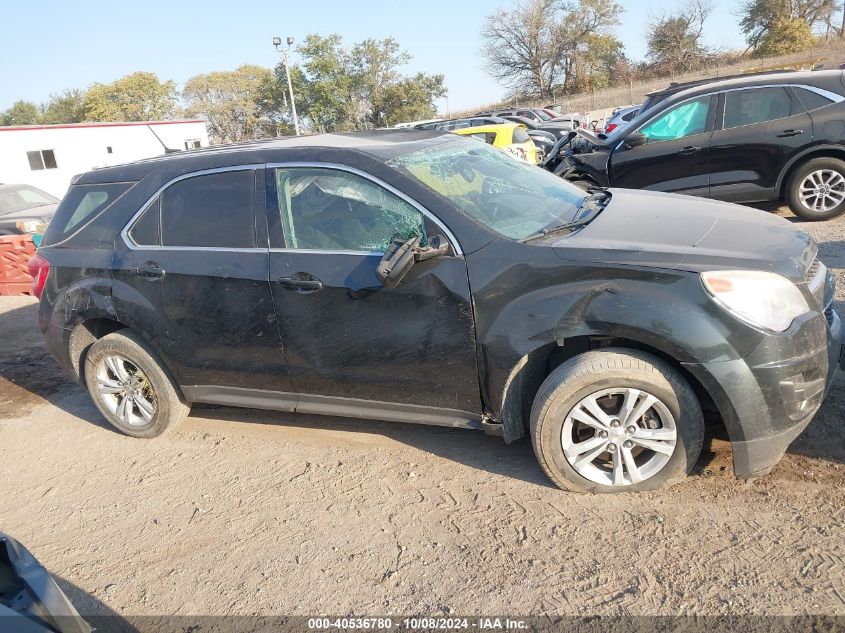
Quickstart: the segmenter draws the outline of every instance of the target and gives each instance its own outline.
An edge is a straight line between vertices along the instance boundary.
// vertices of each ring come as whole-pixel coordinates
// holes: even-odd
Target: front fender
[[[482,391],[485,407],[497,418],[502,420],[505,439],[511,441],[523,434],[522,414],[526,407],[512,398],[523,392],[526,385],[539,384],[532,356],[549,346],[567,349],[567,340],[586,337],[610,337],[629,340],[659,351],[679,363],[710,363],[740,359],[752,353],[760,336],[755,330],[741,326],[709,300],[696,274],[679,271],[571,263],[562,268],[537,264],[518,264],[493,279],[475,295],[481,365],[483,369]],[[473,265],[484,265],[476,260]]]

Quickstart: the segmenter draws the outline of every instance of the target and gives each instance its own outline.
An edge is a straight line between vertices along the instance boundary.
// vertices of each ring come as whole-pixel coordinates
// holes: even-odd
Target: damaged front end
[[[0,533],[0,630],[21,633],[91,633],[91,628],[82,618],[46,570],[24,546],[10,536]]]

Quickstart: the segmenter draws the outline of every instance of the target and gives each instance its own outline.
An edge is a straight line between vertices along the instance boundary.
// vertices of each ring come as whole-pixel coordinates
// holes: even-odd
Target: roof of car
[[[721,89],[739,86],[775,83],[813,83],[819,79],[827,79],[837,76],[842,76],[843,72],[839,70],[821,71],[796,71],[770,71],[735,75],[719,78],[712,78],[680,83],[673,83],[665,88],[646,94],[650,96],[677,93],[695,88]]]
[[[391,128],[358,132],[281,137],[219,145],[184,151],[177,151],[127,164],[100,168],[82,175],[73,183],[132,181],[141,179],[154,168],[184,173],[232,165],[269,163],[296,160],[315,160],[313,156],[319,156],[321,162],[327,162],[347,152],[359,155],[364,154],[383,160],[413,152],[450,139],[444,131],[407,128]]]

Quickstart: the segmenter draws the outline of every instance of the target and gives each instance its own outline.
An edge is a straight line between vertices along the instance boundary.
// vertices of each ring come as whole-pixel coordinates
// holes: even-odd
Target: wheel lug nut
[[[610,427],[616,428],[620,427],[621,424],[619,420],[612,420],[610,425],[612,426]]]
[[[616,449],[617,448],[615,444],[613,443],[611,443],[607,445],[607,450],[610,452],[614,452]]]
[[[623,447],[629,449],[633,447],[633,442],[629,440],[627,440],[623,443]]]
[[[634,425],[629,425],[626,430],[629,434],[633,434],[637,431],[637,427]]]
[[[600,431],[599,436],[602,438],[607,438],[608,436],[608,432],[606,431]]]

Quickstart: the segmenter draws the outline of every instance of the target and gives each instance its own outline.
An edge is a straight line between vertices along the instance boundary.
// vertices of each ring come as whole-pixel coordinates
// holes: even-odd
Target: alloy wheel
[[[143,426],[150,423],[157,410],[157,400],[155,392],[148,378],[134,363],[119,355],[112,354],[103,357],[96,366],[96,388],[105,406],[120,422],[132,426]]]
[[[590,481],[609,486],[623,486],[636,484],[655,476],[667,464],[675,450],[677,442],[677,430],[674,418],[666,405],[657,397],[645,391],[632,388],[604,389],[583,398],[566,416],[561,432],[561,444],[566,459],[579,474]]]
[[[801,202],[808,210],[816,212],[827,212],[832,210],[845,200],[845,177],[837,171],[832,169],[821,169],[812,172],[803,179],[799,186],[799,197]]]

